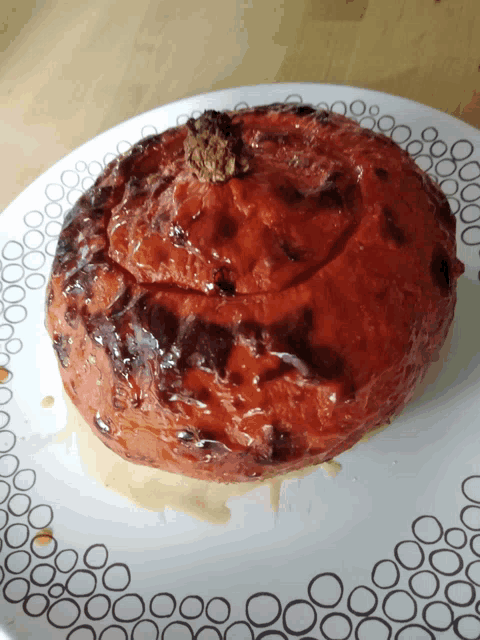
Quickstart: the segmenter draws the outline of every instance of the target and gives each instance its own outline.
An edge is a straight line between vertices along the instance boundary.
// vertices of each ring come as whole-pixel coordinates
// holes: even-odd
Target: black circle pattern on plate
[[[158,618],[168,618],[172,616],[175,611],[177,603],[175,598],[172,594],[168,593],[160,593],[153,596],[150,602],[149,609],[152,615]]]
[[[348,597],[347,604],[348,611],[356,616],[366,617],[372,615],[376,610],[378,603],[378,597],[374,590],[366,586],[361,585],[354,588]]]
[[[400,572],[397,565],[394,561],[387,559],[376,562],[372,570],[371,577],[372,582],[377,588],[388,589],[397,586],[400,580]]]
[[[338,613],[329,613],[323,618],[320,624],[320,631],[323,637],[327,640],[346,640],[350,637],[353,627],[351,619],[345,614],[340,612]],[[334,632],[334,637],[332,634]]]
[[[88,569],[95,570],[104,568],[108,560],[108,550],[104,544],[94,544],[89,547],[85,553],[83,559],[84,564]]]
[[[458,638],[460,638],[463,640],[480,640],[480,618],[474,615],[468,614],[459,617],[455,619],[453,625],[453,629]],[[467,629],[463,629],[463,625],[468,619],[470,623],[467,623]],[[472,628],[473,624],[475,627],[473,631],[477,634],[472,636]],[[465,634],[466,631],[468,635]]]
[[[344,591],[343,581],[334,573],[326,572],[315,576],[310,582],[307,589],[309,596],[313,603],[320,607],[331,609],[336,607],[342,599]]]
[[[204,602],[202,598],[198,596],[194,595],[192,596],[188,596],[183,599],[180,605],[179,610],[181,616],[186,619],[195,619],[201,616],[203,612],[204,608]]]
[[[476,590],[472,584],[463,580],[456,580],[448,583],[444,592],[447,602],[453,606],[466,607],[470,606],[475,601],[476,595]]]
[[[417,616],[417,603],[407,591],[398,589],[399,590],[394,590],[387,594],[383,601],[382,608],[384,615],[393,622],[399,622],[404,623],[412,621]]]
[[[298,599],[290,602],[284,609],[282,617],[282,621],[284,629],[288,634],[295,636],[301,636],[309,633],[315,626],[317,622],[317,612],[311,603],[305,600]]]
[[[424,606],[422,613],[423,620],[429,628],[435,631],[447,631],[452,626],[454,619],[454,613],[452,607],[447,603],[440,601],[433,601]]]
[[[465,547],[467,543],[467,536],[464,530],[456,527],[452,527],[447,530],[444,535],[445,541],[449,546],[455,549],[461,549]]]
[[[425,555],[423,549],[416,541],[407,540],[399,543],[395,546],[394,554],[397,561],[403,569],[410,570],[415,570],[421,567],[425,559]]]
[[[97,636],[96,632],[91,625],[87,624],[83,624],[76,627],[69,632],[65,640],[96,640]]]
[[[213,623],[222,624],[226,622],[230,618],[231,608],[230,603],[225,598],[221,597],[215,597],[210,600],[207,604],[205,614],[208,620]],[[174,605],[172,612],[172,614],[175,607]]]
[[[248,622],[252,625],[258,628],[264,628],[274,624],[280,618],[282,611],[281,603],[278,597],[272,593],[264,592],[258,592],[248,598],[245,607],[245,612]]]
[[[102,583],[105,589],[118,592],[126,590],[130,584],[131,580],[131,573],[129,567],[124,563],[113,563],[105,570],[102,576]]]
[[[429,562],[432,568],[438,573],[444,576],[452,576],[457,574],[462,570],[464,565],[462,556],[457,552],[450,549],[445,549],[441,548],[433,551],[429,554]]]
[[[340,632],[331,633],[331,625],[336,625],[348,637],[361,638],[373,628],[389,639],[393,632],[387,618],[402,625],[395,633],[395,640],[409,640],[409,633],[420,632],[434,639],[435,605],[457,637],[471,639],[470,626],[478,623],[480,637],[480,619],[467,611],[473,605],[480,582],[480,561],[463,558],[459,550],[480,556],[480,517],[480,476],[471,475],[462,482],[462,493],[469,503],[460,512],[460,525],[446,530],[434,515],[419,515],[412,524],[413,540],[400,541],[393,550],[394,560],[379,560],[371,571],[372,586],[355,586],[349,594],[346,605],[349,615],[336,610],[343,598],[344,586],[340,577],[333,573],[317,573],[307,586],[308,601],[301,594],[283,607],[275,593],[258,592],[249,597],[245,602],[246,621],[232,619],[232,606],[226,597],[212,597],[205,606],[201,595],[184,597],[179,607],[173,593],[156,593],[146,603],[140,595],[127,592],[133,577],[127,564],[109,561],[109,550],[101,541],[82,551],[83,568],[78,568],[79,554],[73,549],[65,549],[46,528],[52,524],[54,517],[51,505],[32,505],[28,493],[36,483],[35,469],[23,469],[15,452],[17,444],[15,428],[5,429],[11,422],[8,405],[14,394],[8,387],[1,387],[0,399],[0,502],[5,506],[0,514],[2,562],[0,569],[1,597],[12,604],[21,603],[24,613],[33,618],[45,616],[52,626],[68,630],[68,640],[90,640],[100,636],[104,640],[121,640],[130,636],[122,624],[112,624],[100,633],[90,624],[75,626],[82,611],[92,623],[112,615],[117,622],[134,623],[130,638],[145,637],[172,640],[180,629],[189,640],[194,638],[193,629],[185,622],[174,617],[199,620],[199,629],[194,637],[202,640],[222,634],[216,627],[202,624],[202,616],[215,626],[230,623],[223,635],[224,640],[254,640],[253,626],[263,630],[257,638],[286,638],[286,634],[306,638],[322,618],[318,629],[324,638],[338,638]],[[10,239],[1,247],[0,284],[3,300],[0,304],[5,320],[0,326],[0,366],[6,367],[24,347],[18,331],[28,312],[23,302],[30,293],[45,287],[46,278],[40,271],[49,256],[53,256],[63,217],[84,190],[91,186],[104,165],[132,145],[123,139],[115,148],[104,154],[105,163],[78,161],[45,187],[45,203],[39,205],[39,210],[25,211],[20,217],[25,226],[22,241]],[[435,127],[429,126],[419,132],[376,106],[357,100],[319,104],[322,108],[352,116],[367,128],[383,131],[415,157],[418,164],[440,183],[454,214],[458,214],[461,242],[468,246],[480,245],[480,164],[473,158],[474,146],[468,139],[456,140],[448,149],[447,137]],[[421,613],[427,626],[409,620],[417,605],[414,598],[428,599]],[[442,576],[445,602],[431,601],[441,588],[438,576]],[[142,136],[155,134],[158,129],[149,123],[141,128]],[[402,570],[409,590],[397,589]],[[284,632],[268,628],[281,618]],[[302,103],[302,97],[292,93],[287,102]],[[166,620],[164,629],[145,615]],[[429,553],[428,545],[441,544],[442,537],[447,548],[436,548]],[[379,609],[380,595],[385,618],[375,616]],[[464,614],[454,618],[452,607]],[[53,583],[57,576],[64,578],[62,582]],[[48,595],[40,592],[39,588],[48,589]],[[26,524],[14,520],[25,517]],[[97,593],[101,585],[107,593]],[[474,613],[480,613],[479,600]]]
[[[33,593],[23,600],[22,607],[24,612],[31,617],[39,617],[43,615],[47,610],[50,604],[49,598],[41,593]]]
[[[377,638],[383,640],[391,640],[393,629],[389,622],[379,617],[368,617],[362,619],[355,629],[355,640],[363,640],[369,638]]]
[[[438,593],[440,586],[440,581],[437,575],[432,570],[423,570],[411,575],[408,582],[409,590],[417,597],[427,599],[434,597]]]
[[[412,523],[412,532],[418,542],[425,544],[434,544],[442,538],[443,534],[443,528],[440,522],[436,517],[430,515],[428,516],[420,516]]]
[[[84,612],[88,619],[93,620],[98,620],[102,619],[107,616],[110,610],[111,606],[111,600],[109,596],[105,594],[96,594],[89,598],[85,604],[84,608]]]

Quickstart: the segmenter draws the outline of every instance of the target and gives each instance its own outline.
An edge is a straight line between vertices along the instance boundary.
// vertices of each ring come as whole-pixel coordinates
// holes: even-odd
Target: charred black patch
[[[294,206],[301,203],[305,200],[305,196],[292,184],[287,182],[282,184],[278,185],[277,189],[277,193],[280,198],[286,202],[289,206]]]
[[[266,142],[273,142],[280,145],[284,145],[288,143],[290,137],[288,133],[279,132],[275,131],[260,131],[256,137],[256,142],[259,144]]]
[[[53,287],[51,281],[50,281],[47,287],[46,298],[46,303],[47,309],[51,306],[54,300],[54,296]]]
[[[284,239],[280,244],[280,248],[289,260],[293,262],[298,262],[305,258],[305,250],[299,247],[295,247],[289,243]]]
[[[300,313],[293,316],[280,323],[273,325],[269,330],[273,340],[272,351],[284,354],[282,357],[287,364],[291,364],[302,373],[306,371],[309,376],[331,380],[342,378],[346,372],[344,360],[334,349],[328,346],[315,346],[311,344],[310,335],[313,328],[313,310],[305,307]],[[294,358],[288,358],[289,353]]]
[[[314,117],[316,121],[322,124],[327,123],[331,118],[331,114],[329,111],[323,110],[317,110]]]
[[[74,272],[65,282],[63,289],[64,294],[68,296],[73,295],[91,297],[92,293],[92,273],[89,273],[84,267]]]
[[[195,434],[190,430],[183,430],[178,432],[177,433],[177,437],[180,441],[185,442],[193,442],[195,439]]]
[[[163,192],[167,189],[169,185],[173,182],[174,178],[173,176],[166,176],[168,177],[163,177],[159,180],[154,189],[152,195],[153,199],[158,199]]]
[[[130,306],[133,299],[133,294],[131,288],[127,286],[123,291],[116,299],[111,306],[109,310],[111,318],[114,318],[118,316],[123,315]]]
[[[437,246],[433,253],[430,268],[430,272],[434,283],[440,290],[443,295],[448,295],[451,288],[451,282],[450,273],[451,267],[449,257],[446,251],[441,246]]]
[[[64,314],[64,318],[67,324],[73,329],[77,329],[79,325],[80,317],[78,309],[76,306],[69,306]]]
[[[382,168],[376,168],[374,171],[376,176],[383,182],[388,182],[389,178],[389,173],[386,169]]]
[[[316,109],[310,105],[294,105],[291,110],[295,115],[302,116],[307,116],[316,113]]]
[[[407,237],[403,229],[397,224],[395,213],[388,207],[384,207],[383,212],[382,235],[383,233],[384,238],[392,240],[396,247],[404,246],[407,242]]]
[[[243,375],[239,372],[230,372],[229,377],[229,383],[233,386],[240,386],[244,383],[244,379]]]
[[[139,302],[139,315],[143,326],[149,330],[156,340],[160,349],[167,350],[171,348],[177,338],[179,333],[180,323],[178,317],[170,311],[159,305],[150,305],[147,299]]]
[[[180,354],[177,366],[180,371],[184,371],[192,367],[218,373],[223,379],[226,374],[226,367],[234,342],[233,333],[228,329],[214,323],[206,323],[200,320],[196,320],[185,324],[176,344]]]
[[[238,231],[238,223],[233,217],[223,214],[220,218],[217,225],[217,234],[220,239],[229,239],[234,238]]]
[[[276,425],[266,425],[263,429],[264,437],[262,443],[257,444],[254,448],[254,454],[257,461],[264,464],[272,464],[286,462],[296,458],[303,453],[304,449],[301,436],[297,435],[294,436],[291,432]]]
[[[90,202],[91,209],[101,208],[106,205],[109,201],[112,196],[114,192],[114,187],[110,186],[102,186],[91,189],[88,193]]]
[[[229,297],[236,295],[236,289],[234,280],[233,275],[229,269],[225,267],[222,267],[214,273],[214,283],[217,290],[220,294]]]
[[[260,376],[259,385],[262,385],[264,383],[270,382],[282,377],[287,373],[294,370],[294,366],[286,362],[281,361],[278,366],[267,370],[263,372]]]
[[[71,345],[67,336],[57,333],[53,335],[53,347],[57,356],[57,357],[63,368],[67,368],[69,365],[69,358],[71,349]]]
[[[170,228],[169,236],[173,245],[178,248],[182,248],[184,247],[188,237],[187,232],[179,225],[175,224]]]
[[[312,196],[317,206],[321,208],[341,208],[345,204],[341,193],[335,181],[328,181],[314,194]]]
[[[456,226],[456,221],[454,216],[452,212],[448,201],[446,197],[441,193],[441,199],[437,206],[436,212],[436,216],[439,220],[444,226],[447,230],[454,233]]]
[[[57,244],[55,258],[58,263],[63,264],[75,257],[76,253],[76,248],[73,241],[73,234],[70,234],[62,232],[59,237]],[[67,224],[67,218],[65,218],[64,225]]]

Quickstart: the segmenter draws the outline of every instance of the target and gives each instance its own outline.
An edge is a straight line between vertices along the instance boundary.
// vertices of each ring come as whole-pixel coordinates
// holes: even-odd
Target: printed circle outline
[[[447,584],[444,590],[444,594],[447,601],[450,605],[462,607],[467,607],[471,605],[475,601],[476,597],[476,591],[474,587],[471,582],[468,582],[464,580],[454,580]],[[460,603],[453,600],[448,594],[448,590],[456,584],[460,584],[469,586],[471,590],[471,597],[469,601],[465,603]]]
[[[145,602],[143,598],[139,594],[135,593],[128,593],[123,595],[114,602],[111,609],[111,613],[114,620],[118,622],[122,622],[129,623],[134,622],[141,619],[145,612],[146,608]],[[121,601],[126,598],[136,598],[141,604],[142,611],[137,617],[129,619],[124,619],[120,618],[116,611],[116,607],[120,605]]]
[[[378,596],[373,589],[365,585],[359,585],[351,591],[347,600],[347,608],[350,613],[359,617],[367,617],[371,615],[377,608],[379,599]],[[354,594],[358,589],[364,589],[368,591],[374,598],[374,605],[364,613],[360,613],[354,609],[351,605],[351,601]]]
[[[445,576],[452,576],[460,573],[464,566],[464,562],[462,556],[455,551],[451,549],[443,548],[439,548],[441,549],[436,549],[429,554],[428,560],[432,568],[438,573]],[[446,552],[449,554],[454,554],[459,562],[459,568],[452,572],[445,572],[437,568],[432,561],[435,556],[440,553],[444,553]]]
[[[455,142],[452,146],[450,151],[452,158],[458,161],[462,161],[470,158],[474,151],[474,147],[470,141],[465,139],[460,139]],[[455,155],[454,148],[460,144],[464,144],[469,146],[469,152],[465,155]]]
[[[405,590],[401,589],[397,589],[388,593],[385,597],[382,604],[382,610],[384,614],[390,621],[400,623],[407,623],[412,621],[417,615],[418,611],[418,607],[416,602],[414,598]],[[394,618],[386,612],[387,601],[397,593],[402,593],[408,596],[409,599],[413,602],[414,608],[414,614],[409,618],[402,619]]]
[[[103,638],[105,633],[111,629],[119,629],[124,635],[124,640],[128,640],[128,635],[126,631],[123,627],[119,625],[113,624],[114,625],[110,625],[104,629],[102,631],[100,635],[99,640],[103,640],[101,639]]]
[[[417,541],[423,544],[435,544],[440,541],[443,536],[444,531],[443,527],[440,522],[435,516],[429,515],[423,515],[418,517],[413,521],[412,526],[412,532]],[[429,541],[422,539],[415,531],[415,526],[421,521],[426,519],[434,520],[440,530],[440,534],[435,540]]]
[[[29,538],[29,530],[27,526],[23,523],[14,523],[9,525],[6,530],[4,536],[4,540],[7,546],[12,549],[19,549],[24,546],[27,542]],[[14,527],[19,529],[26,530],[25,536],[22,542],[17,545],[13,545],[11,541],[8,540],[8,534]]]
[[[205,613],[206,617],[210,622],[218,624],[222,624],[226,622],[229,618],[231,613],[231,606],[229,602],[225,598],[221,597],[215,597],[210,599],[206,606]],[[222,601],[226,605],[227,609],[227,614],[225,619],[223,620],[214,619],[209,613],[209,607],[214,600]]]
[[[37,530],[42,529],[49,527],[53,520],[54,516],[53,510],[51,506],[46,504],[37,505],[31,509],[28,515],[28,522],[32,528]],[[41,509],[42,507],[46,507],[50,514],[48,521],[38,526],[38,525],[33,524],[31,517],[33,512],[38,509]]]
[[[145,619],[143,620],[139,620],[135,625],[132,630],[131,635],[131,640],[135,640],[135,629],[141,624],[145,622],[149,622],[153,624],[155,626],[156,632],[155,640],[158,640],[160,633],[158,626],[155,621],[149,619]],[[203,627],[196,633],[198,634],[205,627]],[[220,637],[221,639],[221,635],[220,633]]]
[[[48,535],[38,532],[32,539],[30,543],[30,547],[32,552],[36,557],[41,559],[45,559],[49,558],[55,554],[58,547],[58,543],[56,539],[53,535]],[[38,547],[38,549],[35,548],[35,541],[40,537],[48,537],[50,540],[49,547],[53,541],[52,549],[45,555],[39,554],[40,549],[46,550],[44,546]]]
[[[416,540],[405,540],[398,543],[397,544],[394,549],[394,555],[397,561],[403,569],[414,571],[420,568],[423,564],[425,560],[425,554],[422,548]],[[406,565],[400,560],[398,551],[400,546],[409,543],[416,545],[420,551],[420,555],[421,557],[420,562],[417,566],[410,567]]]
[[[248,598],[245,607],[246,616],[249,623],[255,627],[260,628],[265,628],[274,624],[280,619],[282,612],[282,608],[281,603],[278,597],[274,594],[267,592],[257,592]],[[250,615],[249,610],[249,605],[253,599],[257,598],[260,597],[270,597],[274,599],[278,607],[278,611],[274,618],[265,623],[266,622],[258,623],[254,622]]]
[[[149,604],[149,608],[150,614],[158,618],[168,618],[172,616],[176,609],[177,605],[176,598],[171,594],[166,592],[162,592],[154,595],[151,599]],[[152,608],[152,604],[156,598],[161,596],[165,596],[171,599],[173,606],[171,613],[163,615],[155,614]]]
[[[3,595],[6,601],[12,604],[21,602],[28,597],[30,590],[30,585],[29,581],[25,578],[21,577],[15,577],[6,582],[3,588]],[[25,595],[18,599],[13,599],[8,596],[6,592],[9,585],[15,582],[22,582],[26,584],[27,589]]]
[[[325,615],[320,624],[320,631],[323,637],[327,640],[332,640],[330,636],[327,635],[324,630],[325,623],[332,617],[340,617],[347,621],[349,626],[349,630],[347,634],[340,640],[348,640],[350,637],[353,630],[353,624],[350,618],[345,614],[341,612],[331,612]]]
[[[22,606],[23,610],[28,616],[33,617],[39,617],[43,615],[47,610],[50,605],[50,602],[48,597],[41,593],[30,593],[23,601]],[[28,602],[35,597],[40,597],[44,599],[45,605],[43,609],[39,612],[33,613],[27,610]]]
[[[110,611],[111,607],[111,599],[107,594],[101,593],[96,594],[92,594],[87,601],[84,606],[84,612],[89,620],[100,620],[106,617]],[[105,613],[99,616],[94,616],[88,611],[90,603],[96,599],[103,599],[107,601],[107,607]]]
[[[393,630],[392,626],[388,622],[382,618],[374,616],[370,617],[364,618],[360,621],[355,630],[355,640],[361,640],[358,634],[360,627],[368,621],[376,621],[382,623],[386,627],[388,631],[388,635],[386,640],[390,640],[392,636]]]
[[[179,608],[179,612],[182,617],[188,620],[192,620],[200,617],[203,613],[205,607],[204,601],[200,596],[196,595],[187,595],[181,602]],[[186,601],[191,599],[195,600],[200,603],[200,613],[193,615],[188,615],[182,612],[182,608],[186,602]]]
[[[438,631],[447,631],[453,625],[454,617],[454,613],[452,607],[448,604],[442,601],[433,601],[428,603],[427,603],[423,609],[422,613],[422,617],[426,625],[431,629]],[[428,622],[426,618],[426,613],[428,609],[435,605],[441,605],[449,609],[451,620],[447,627],[441,627],[435,626]]]
[[[468,505],[463,508],[462,509],[460,513],[460,519],[465,528],[469,529],[471,531],[480,531],[480,525],[475,527],[472,526],[465,521],[465,514],[470,510],[475,510],[476,512],[480,512],[480,506],[472,505]]]
[[[106,565],[108,561],[108,556],[109,556],[107,547],[101,543],[96,543],[87,548],[84,554],[83,558],[83,562],[88,569],[97,570],[103,569]],[[92,552],[94,548],[101,548],[105,550],[105,559],[101,565],[97,565],[89,564],[87,561],[88,554]]]
[[[94,594],[97,586],[97,577],[91,570],[87,569],[78,569],[71,572],[65,584],[66,592],[73,597],[78,598],[89,597]],[[92,590],[87,593],[74,593],[69,586],[71,582],[78,574],[87,574],[93,578],[93,586]]]
[[[131,574],[130,569],[127,564],[123,563],[117,563],[119,562],[109,565],[102,575],[102,584],[104,588],[110,591],[119,592],[125,591],[129,586],[131,582]],[[122,567],[126,570],[127,576],[127,582],[125,586],[120,588],[107,586],[105,581],[105,577],[109,570],[115,567]]]
[[[457,527],[452,527],[445,531],[444,536],[446,544],[455,549],[460,549],[464,548],[467,544],[468,539],[466,534],[464,530]],[[449,542],[447,538],[448,538],[449,533],[450,534],[454,532],[459,532],[464,535],[463,536],[463,542],[459,545],[454,545],[453,543]],[[472,548],[472,552],[475,553],[473,550]]]
[[[31,564],[32,558],[30,554],[26,550],[20,549],[22,550],[16,550],[11,552],[5,557],[4,564],[5,567],[8,572],[14,575],[19,575],[28,569]],[[25,554],[27,557],[27,563],[22,569],[18,570],[13,570],[13,568],[9,568],[8,563],[9,565],[9,559],[18,554]]]
[[[384,559],[377,562],[374,566],[371,573],[371,580],[374,585],[378,588],[383,589],[390,589],[396,587],[400,580],[400,571],[398,567],[394,561],[390,559]],[[374,578],[375,572],[378,566],[383,563],[391,563],[394,567],[396,572],[396,576],[395,581],[391,584],[387,586],[382,586],[376,582],[375,582]]]
[[[432,598],[436,596],[440,588],[440,581],[438,577],[435,572],[428,569],[423,569],[415,573],[410,576],[408,583],[409,588],[415,596],[424,599],[428,599]],[[425,596],[416,591],[413,585],[413,581],[416,577],[423,573],[427,573],[433,576],[436,582],[434,583],[436,584],[434,592],[430,595]]]
[[[285,630],[288,634],[295,636],[301,636],[307,634],[314,628],[317,623],[318,617],[316,610],[312,604],[306,600],[301,599],[297,599],[288,603],[283,610],[282,617],[282,623]],[[307,604],[311,609],[313,613],[313,622],[306,628],[300,631],[296,631],[290,628],[287,623],[286,616],[289,609],[298,604]]]
[[[410,629],[419,629],[425,632],[430,636],[430,640],[436,640],[436,638],[433,634],[431,630],[417,623],[409,624],[405,626],[398,630],[395,636],[395,640],[409,640],[410,636],[401,638],[401,633]]]
[[[309,597],[315,605],[328,609],[332,609],[336,607],[341,601],[343,597],[344,593],[344,586],[342,581],[335,573],[329,572],[324,572],[313,577],[307,588],[307,592]],[[340,587],[340,595],[337,601],[333,604],[326,605],[319,602],[313,597],[312,592],[312,588],[314,583],[320,578],[325,576],[329,576],[335,579],[338,583]]]
[[[47,619],[54,628],[61,629],[65,629],[70,627],[74,625],[78,620],[81,614],[81,609],[79,605],[71,598],[63,598],[60,600],[56,600],[49,608],[47,612]],[[51,620],[51,611],[61,603],[65,603],[67,602],[71,603],[77,610],[77,614],[75,620],[65,625],[60,625]]]
[[[55,558],[54,562],[55,566],[60,573],[66,574],[71,572],[77,566],[79,556],[77,550],[70,548],[66,549],[62,549]],[[59,560],[64,553],[66,556],[67,552],[69,554],[73,553],[74,557],[74,560],[72,564],[69,568],[65,569],[60,568],[59,564]]]
[[[30,580],[35,586],[44,587],[50,585],[53,581],[57,572],[56,568],[52,565],[47,563],[40,563],[34,566],[30,573]],[[37,570],[44,567],[46,567],[51,570],[51,577],[45,582],[41,582],[37,580],[34,576]]]
[[[73,638],[73,634],[83,629],[87,629],[92,632],[92,636],[91,640],[96,640],[97,636],[95,631],[91,625],[87,624],[82,624],[70,631],[66,639],[67,640],[72,640]]]
[[[179,621],[174,621],[170,623],[163,629],[161,639],[165,640],[165,635],[168,629],[174,625],[180,625],[187,628],[190,633],[192,640],[194,636],[194,635],[192,627],[187,623],[181,620],[177,620]]]
[[[468,614],[466,615],[460,616],[454,620],[453,625],[453,629],[457,637],[461,638],[461,640],[480,640],[480,632],[474,639],[470,636],[468,637],[464,635],[461,635],[460,632],[459,627],[461,620],[470,617],[476,618],[475,619],[480,622],[480,619],[472,614]]]

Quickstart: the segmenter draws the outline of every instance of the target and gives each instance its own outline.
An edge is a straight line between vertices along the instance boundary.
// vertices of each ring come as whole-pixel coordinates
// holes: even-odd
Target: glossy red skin
[[[456,258],[455,223],[443,194],[406,154],[389,139],[366,130],[342,116],[280,106],[231,112],[235,124],[240,124],[249,171],[222,184],[200,183],[183,159],[184,126],[143,141],[110,165],[89,192],[81,198],[62,234],[49,285],[47,326],[56,348],[65,389],[92,428],[108,447],[130,461],[207,480],[230,482],[253,480],[327,461],[354,445],[368,430],[385,424],[404,407],[446,336],[454,314],[457,280],[464,267]],[[113,318],[124,301],[127,311],[107,327],[101,318]],[[234,285],[234,295],[218,286],[219,279]],[[128,343],[128,351],[112,356],[112,351]],[[190,354],[182,364],[182,348]],[[178,435],[190,431],[188,442]],[[220,345],[226,344],[223,363]]]

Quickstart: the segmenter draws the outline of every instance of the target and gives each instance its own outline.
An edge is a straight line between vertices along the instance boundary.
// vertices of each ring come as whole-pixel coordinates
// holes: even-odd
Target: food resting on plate
[[[454,314],[457,280],[464,268],[456,258],[455,221],[445,197],[428,176],[391,139],[365,129],[345,117],[304,105],[275,104],[226,112],[207,111],[195,120],[142,140],[110,164],[68,214],[58,244],[47,296],[47,323],[67,393],[99,438],[112,450],[130,461],[206,480],[233,482],[257,479],[328,461],[356,443],[369,431],[387,423],[408,402],[446,336]]]

